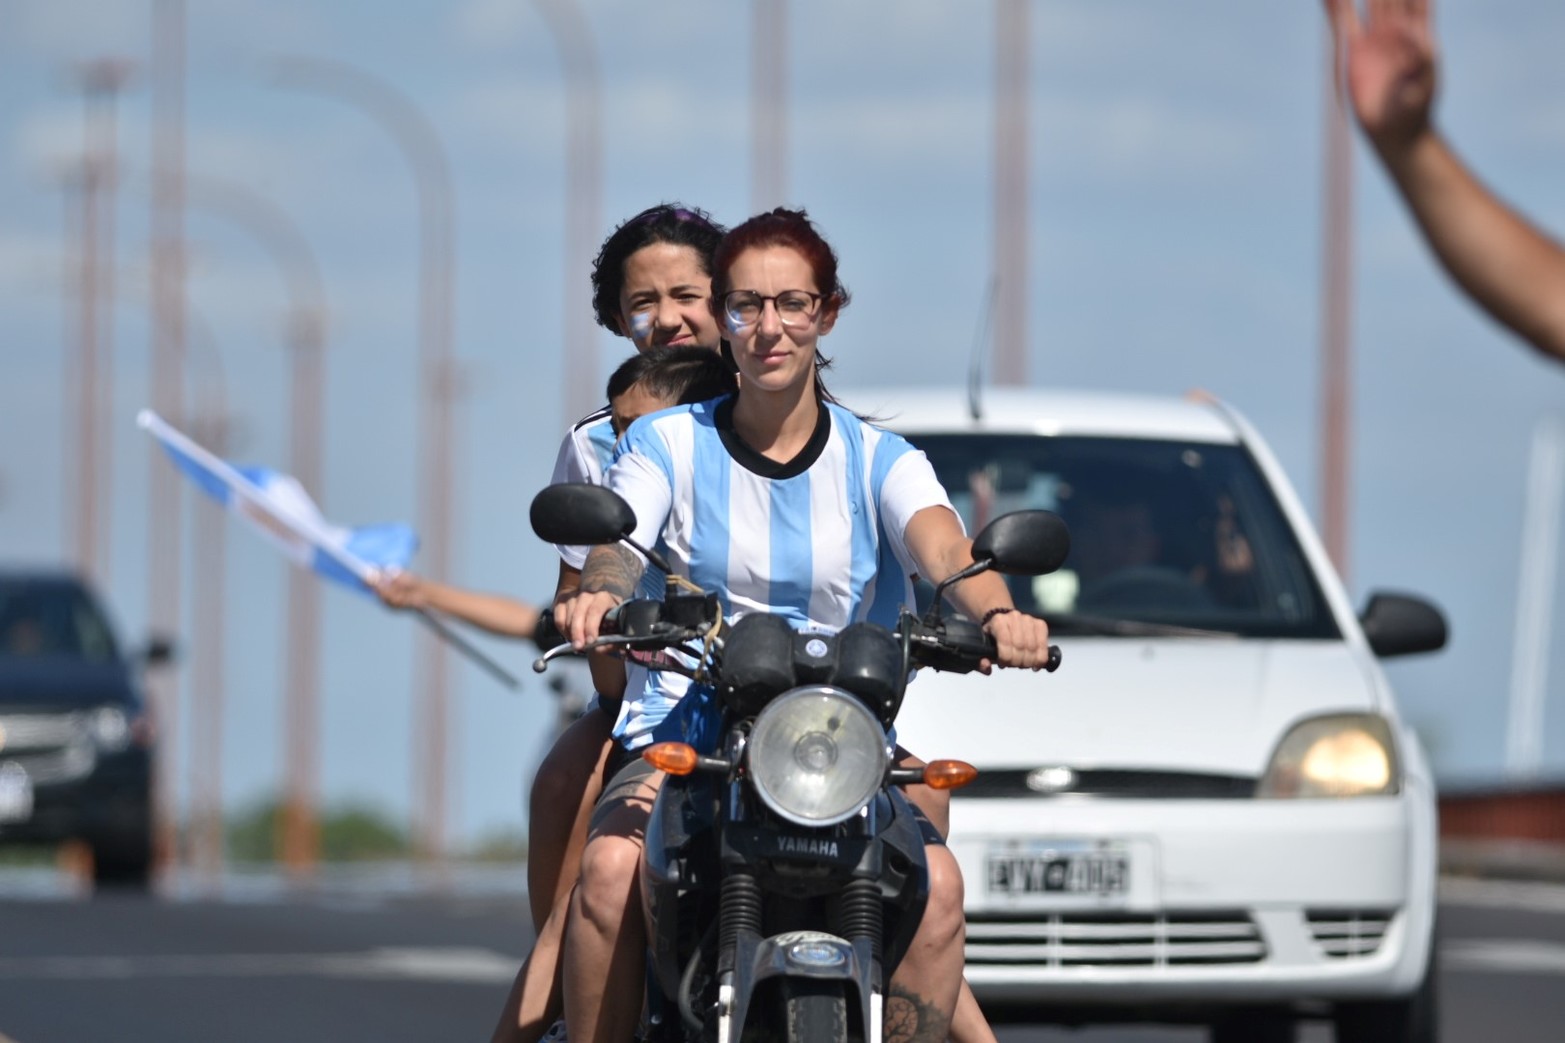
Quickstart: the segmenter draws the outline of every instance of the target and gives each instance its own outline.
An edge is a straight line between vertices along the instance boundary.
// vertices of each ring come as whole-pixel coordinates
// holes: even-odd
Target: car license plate
[[[0,765],[0,823],[25,821],[30,818],[33,810],[33,791],[31,779],[20,765],[9,762]]]
[[[1130,885],[1130,858],[1126,848],[1113,842],[1081,841],[1041,841],[991,848],[987,858],[987,888],[990,894],[1014,896],[1045,895],[1122,896],[1128,893]]]

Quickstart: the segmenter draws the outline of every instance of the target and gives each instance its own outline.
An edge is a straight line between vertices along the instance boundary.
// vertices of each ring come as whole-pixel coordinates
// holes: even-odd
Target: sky
[[[550,594],[555,562],[526,526],[526,504],[548,477],[569,413],[562,394],[565,297],[588,273],[565,270],[565,93],[557,47],[537,5],[516,0],[400,3],[210,0],[189,4],[187,93],[189,175],[264,194],[303,232],[321,271],[328,305],[324,477],[315,497],[331,519],[349,525],[416,518],[418,245],[414,185],[384,130],[339,100],[278,86],[270,72],[284,56],[329,58],[388,81],[424,111],[446,150],[456,198],[455,345],[460,371],[451,581],[535,600]],[[1326,87],[1324,26],[1316,0],[1037,0],[1029,24],[1027,372],[1031,385],[1173,394],[1202,386],[1236,405],[1265,435],[1312,512],[1318,507],[1322,129]],[[1372,589],[1416,590],[1441,604],[1453,627],[1447,651],[1386,669],[1446,781],[1492,780],[1502,772],[1528,450],[1536,423],[1561,411],[1565,371],[1537,359],[1457,295],[1431,260],[1381,172],[1356,141],[1351,524],[1347,585],[1360,605]],[[830,339],[838,393],[869,385],[953,386],[962,380],[992,271],[994,7],[929,0],[794,0],[788,5],[786,199],[808,207],[838,249],[854,299]],[[147,636],[150,448],[133,417],[148,401],[149,1],[0,0],[0,563],[60,563],[70,557],[73,448],[64,427],[68,349],[77,333],[62,175],[82,147],[81,62],[112,55],[134,63],[118,108],[123,177],[116,197],[112,486],[101,589],[128,641]],[[603,180],[598,233],[655,201],[681,199],[734,224],[750,209],[750,7],[727,0],[580,0],[601,71]],[[1565,9],[1546,0],[1447,0],[1438,10],[1444,65],[1438,122],[1486,181],[1548,228],[1565,229],[1565,65],[1556,60]],[[223,213],[190,209],[191,395],[209,401],[221,376],[240,460],[281,466],[287,459],[286,285],[255,239]],[[404,817],[409,807],[414,623],[342,590],[323,594],[321,787],[326,801],[364,800]],[[233,807],[281,788],[285,569],[273,552],[236,528],[229,536],[223,793]],[[530,672],[531,646],[479,639],[525,686],[513,694],[467,665],[455,669],[451,831],[461,842],[519,826],[524,788],[553,712],[550,693]],[[1565,770],[1565,671],[1551,662],[1544,770]],[[598,333],[599,380],[626,351],[626,341]]]

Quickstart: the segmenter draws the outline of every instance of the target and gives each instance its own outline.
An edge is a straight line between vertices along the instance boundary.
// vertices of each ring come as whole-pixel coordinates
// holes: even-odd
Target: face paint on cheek
[[[632,312],[630,320],[632,339],[638,342],[644,342],[648,340],[651,332],[654,320],[651,311]]]

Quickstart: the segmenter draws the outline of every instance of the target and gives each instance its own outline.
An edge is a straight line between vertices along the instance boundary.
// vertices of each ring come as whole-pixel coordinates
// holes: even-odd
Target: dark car
[[[139,886],[149,883],[152,860],[152,731],[137,676],[142,665],[169,658],[168,644],[156,641],[132,658],[122,651],[96,598],[78,577],[63,571],[0,571],[0,843],[53,843],[73,839],[84,841],[93,850],[95,882]]]

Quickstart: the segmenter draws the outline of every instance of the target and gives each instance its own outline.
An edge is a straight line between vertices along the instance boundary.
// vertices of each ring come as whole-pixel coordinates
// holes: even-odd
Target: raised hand
[[[1345,83],[1356,116],[1373,143],[1382,151],[1411,143],[1428,128],[1437,82],[1437,52],[1431,24],[1431,0],[1367,0],[1363,18],[1359,15],[1358,0],[1323,0],[1336,46],[1337,83]]]
[[[427,583],[420,577],[408,572],[382,573],[369,584],[380,599],[387,607],[399,609],[419,609],[429,607]]]

